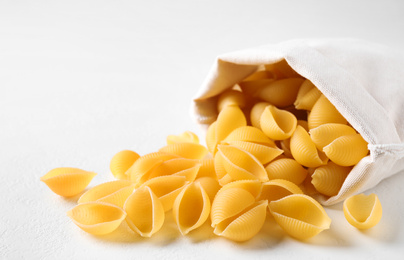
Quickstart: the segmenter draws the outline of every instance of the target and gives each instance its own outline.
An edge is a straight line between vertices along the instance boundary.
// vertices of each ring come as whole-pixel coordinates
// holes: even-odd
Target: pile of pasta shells
[[[283,60],[277,63],[263,66],[256,72],[217,96],[217,119],[209,127],[206,134],[206,148],[194,133],[187,131],[179,135],[169,135],[165,146],[157,151],[141,156],[134,151],[126,150],[117,153],[110,162],[110,169],[116,180],[100,184],[85,191],[78,200],[78,205],[67,213],[74,223],[86,232],[96,235],[102,235],[115,231],[124,220],[134,232],[143,237],[150,237],[162,228],[167,214],[172,214],[181,234],[186,235],[209,221],[215,234],[236,241],[247,241],[258,233],[270,215],[288,235],[301,240],[308,239],[329,228],[331,221],[324,209],[312,196],[317,193],[327,197],[337,195],[346,178],[354,166],[369,153],[366,142],[329,101],[312,83],[298,74]],[[96,174],[82,169],[62,167],[51,170],[41,178],[52,191],[66,197],[78,195],[84,191]],[[357,228],[366,229],[378,224],[382,214],[380,201],[375,194],[350,196],[344,203],[343,208],[347,221]]]

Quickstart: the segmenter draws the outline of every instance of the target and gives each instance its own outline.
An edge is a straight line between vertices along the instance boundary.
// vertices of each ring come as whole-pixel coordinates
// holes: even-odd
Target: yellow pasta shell
[[[173,215],[179,229],[182,235],[186,235],[191,231],[199,227],[208,219],[210,212],[210,199],[205,191],[199,183],[191,183],[186,186],[180,193],[177,197],[174,203],[173,208]]]
[[[330,123],[332,123],[347,124],[347,120],[342,116],[331,102],[323,95],[321,95],[314,105],[308,117],[308,121],[309,129],[312,129],[317,127],[323,124]]]
[[[243,80],[244,82],[246,81],[250,81],[262,79],[270,79],[275,77],[275,76],[272,72],[265,70],[261,70],[252,74]]]
[[[252,154],[255,158],[259,160],[261,164],[266,164],[268,163],[283,153],[283,150],[280,149],[276,147],[272,147],[255,143],[242,141],[230,141],[229,144],[240,148]]]
[[[295,109],[311,110],[314,105],[319,98],[322,94],[310,81],[306,79],[301,86],[297,95],[296,100],[293,105],[297,108]]]
[[[86,232],[95,235],[102,235],[110,233],[119,227],[119,226],[126,217],[126,213],[120,208],[114,205],[102,202],[87,202],[78,205],[69,211],[68,210],[67,214],[77,226]]]
[[[367,229],[372,227],[376,225],[381,220],[382,214],[382,207],[379,199],[376,194],[373,193],[369,195],[361,194],[352,196],[345,200],[343,204],[343,209],[345,217],[350,224],[355,227],[359,229]]]
[[[148,186],[159,199],[164,207],[164,211],[168,211],[172,208],[174,201],[177,196],[185,186],[185,185],[189,183],[184,176],[176,176],[171,175],[167,176],[163,176],[154,178],[147,181],[141,186]]]
[[[220,112],[224,107],[229,106],[237,106],[241,108],[245,107],[246,103],[245,97],[244,96],[242,92],[237,90],[231,89],[230,89],[223,92],[219,95],[217,106],[218,111]]]
[[[236,106],[227,106],[220,112],[217,119],[216,130],[216,139],[217,143],[218,143],[223,140],[234,130],[240,127],[248,125],[244,114],[240,108]]]
[[[287,158],[281,158],[270,163],[264,168],[267,172],[269,180],[278,179],[282,179],[287,180],[299,185],[303,182],[307,175],[307,170],[304,168],[297,162],[293,159]]]
[[[265,221],[266,215],[266,210],[268,203],[267,201],[260,201],[255,203],[248,207],[239,214],[220,223],[215,227],[214,232],[216,235],[225,237],[231,240],[242,242],[248,240],[255,236],[261,229]]]
[[[235,146],[227,145],[218,145],[218,149],[222,156],[222,160],[223,166],[227,174],[231,176],[233,180],[253,179],[257,179],[261,181],[268,181],[268,177],[264,167],[254,156],[247,152]]]
[[[197,177],[195,178],[208,177],[217,178],[216,172],[215,171],[214,158],[205,158],[198,161],[201,165],[197,174]]]
[[[330,161],[327,165],[318,167],[314,172],[312,176],[312,180],[311,182],[317,191],[327,196],[333,196],[337,195],[345,180],[352,168],[353,167],[346,167],[340,166]]]
[[[113,181],[100,184],[90,189],[81,195],[81,196],[78,201],[78,203],[83,203],[92,201],[96,201],[112,194],[124,188],[129,186],[133,186],[132,182],[125,180],[115,180],[117,181]]]
[[[116,179],[120,179],[125,180],[129,177],[126,174],[126,172],[140,156],[135,152],[130,150],[123,150],[114,155],[110,163],[110,169],[113,175]]]
[[[158,198],[152,191],[149,187],[145,186],[136,190],[132,194],[127,200],[124,205],[124,210],[126,211],[127,215],[126,221],[131,229],[143,237],[151,237],[155,233],[160,230],[164,222],[165,214],[163,206],[161,202]]]
[[[262,114],[264,110],[270,103],[266,102],[259,102],[255,104],[254,105],[250,112],[250,117],[251,125],[254,127],[261,129],[260,121],[261,117]]]
[[[262,184],[260,181],[256,180],[237,180],[239,181],[235,181],[228,183],[221,188],[220,191],[221,192],[227,189],[238,188],[244,189],[245,190],[249,192],[255,199],[260,194],[262,186]]]
[[[222,179],[227,173],[226,169],[224,167],[223,161],[223,157],[222,153],[219,152],[215,154],[214,160],[214,164],[215,170],[217,177],[218,180]]]
[[[219,184],[218,180],[216,178],[208,177],[202,177],[195,180],[195,183],[199,183],[207,194],[211,202],[213,202],[213,200],[217,193],[221,187]]]
[[[255,199],[251,193],[244,189],[240,188],[230,188],[218,192],[215,197],[213,201],[211,211],[211,215],[212,227],[214,227],[223,221],[234,216],[238,214],[248,207],[254,203]]]
[[[271,201],[269,204],[270,213],[274,216],[276,222],[281,226],[284,231],[293,237],[301,240],[308,239],[316,235],[325,229],[329,229],[331,222],[331,220],[326,213],[323,207],[315,200],[309,196],[301,194],[294,194],[275,201]]]
[[[276,80],[272,79],[257,79],[255,80],[249,80],[240,82],[239,85],[242,90],[243,93],[249,96],[253,97],[257,97],[262,89],[268,86]]]
[[[168,135],[166,140],[167,144],[168,145],[176,143],[182,143],[186,142],[199,144],[199,140],[198,136],[194,133],[190,131],[186,131],[179,135]]]
[[[297,126],[295,131],[292,136],[290,140],[290,150],[293,157],[297,162],[304,166],[309,167],[317,167],[325,164],[329,160],[322,153],[318,151],[314,143],[311,139],[309,135],[306,130],[304,130],[302,126]]]
[[[364,140],[360,134],[354,134],[352,135],[342,136],[336,139],[328,145],[323,148],[323,150],[327,156],[330,160],[339,165],[344,166],[352,166],[358,163],[361,159],[367,155],[369,151],[367,147],[368,143]]]
[[[260,129],[250,126],[244,126],[236,129],[229,134],[224,140],[224,142],[240,141],[251,142],[265,145],[270,146],[275,146],[274,142],[267,137]]]
[[[201,166],[201,165],[197,160],[182,158],[173,158],[175,159],[167,160],[160,164],[152,170],[149,176],[149,179],[162,176],[171,175],[184,176],[190,182],[194,181]]]
[[[165,146],[159,149],[159,152],[162,152],[177,155],[184,158],[193,159],[201,159],[205,157],[208,152],[207,148],[206,148],[202,145],[195,143],[176,143]]]
[[[259,200],[267,200],[268,202],[278,200],[286,196],[288,196],[294,194],[303,194],[302,190],[295,184],[289,181],[281,179],[275,179],[270,181],[269,181],[262,184],[261,192],[257,198]]]
[[[271,64],[267,64],[265,65],[265,69],[268,71],[270,71],[276,74],[277,78],[286,78],[301,77],[294,69],[290,67],[290,66],[285,59],[282,59],[281,61]]]
[[[301,85],[305,80],[301,78],[288,78],[286,79],[276,80],[270,83],[266,86],[261,88],[258,92],[257,96],[262,100],[268,102],[273,105],[279,107],[286,107],[292,105],[296,99],[297,94],[299,89]]]
[[[96,201],[102,202],[109,203],[117,206],[123,208],[124,204],[129,196],[132,194],[135,188],[134,185],[130,185],[132,186],[125,187],[116,192],[113,193],[98,200]]]
[[[39,179],[42,181],[55,193],[61,196],[66,197],[74,196],[82,192],[96,175],[96,173],[83,170],[77,168],[67,167],[62,167],[53,169]]]
[[[327,123],[329,124],[324,124],[310,130],[310,136],[313,141],[318,149],[321,151],[326,146],[339,137],[346,135],[349,135],[356,134],[356,131],[351,127],[347,125],[334,123]]]
[[[216,137],[216,131],[217,121],[215,121],[209,126],[206,133],[206,137],[205,139],[208,150],[208,151],[214,155],[216,152],[216,148],[218,141]]]
[[[285,110],[280,110],[273,106],[267,106],[264,110],[261,116],[260,123],[262,131],[270,138],[276,140],[283,140],[288,138],[292,135],[296,128],[297,124],[297,120],[295,116],[291,113]]]

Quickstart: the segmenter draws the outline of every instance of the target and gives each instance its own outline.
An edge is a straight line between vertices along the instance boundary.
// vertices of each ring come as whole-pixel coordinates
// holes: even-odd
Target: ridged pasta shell
[[[133,186],[132,182],[125,180],[115,180],[117,181],[113,181],[100,184],[90,189],[81,195],[81,196],[78,201],[79,204],[87,202],[96,201],[112,194],[124,188],[129,186]]]
[[[251,125],[254,127],[261,129],[260,120],[262,114],[264,110],[270,103],[266,102],[259,102],[255,104],[254,105],[250,112],[250,117]]]
[[[215,154],[217,149],[216,148],[218,141],[216,137],[216,131],[217,121],[215,121],[209,126],[206,133],[206,137],[205,139],[208,150],[208,151],[214,155]]]
[[[62,167],[53,169],[39,179],[42,181],[55,193],[61,196],[66,197],[74,196],[82,192],[86,188],[93,178],[97,175],[96,173],[83,170],[77,168],[67,167]]]
[[[264,167],[254,156],[247,152],[235,146],[227,145],[218,145],[218,150],[222,155],[222,160],[223,166],[227,174],[231,176],[233,180],[253,179],[257,179],[261,181],[268,181],[268,177]]]
[[[202,177],[195,180],[195,183],[200,183],[200,184],[207,194],[211,202],[213,202],[213,200],[219,190],[220,190],[221,186],[220,186],[218,181],[216,178],[208,177]]]
[[[216,137],[217,143],[218,143],[223,140],[234,130],[240,127],[248,125],[244,114],[240,108],[236,106],[227,106],[220,112],[217,119],[216,130]]]
[[[136,190],[127,200],[124,205],[124,210],[126,211],[127,215],[126,221],[131,229],[143,237],[151,237],[155,233],[160,230],[164,222],[165,214],[163,206],[161,202],[158,198],[149,187],[145,186]]]
[[[301,86],[297,95],[294,105],[297,108],[295,109],[311,110],[314,105],[319,98],[322,94],[310,81],[306,79]]]
[[[274,216],[276,222],[292,237],[302,240],[310,238],[316,235],[325,229],[329,229],[331,222],[331,220],[326,213],[323,207],[315,200],[309,196],[301,194],[294,194],[275,201],[271,201],[269,204],[270,213]]]
[[[342,136],[336,139],[328,145],[323,148],[323,150],[327,156],[330,160],[339,165],[344,166],[352,166],[358,163],[363,157],[367,156],[369,151],[367,147],[368,143],[364,140],[360,134],[354,134],[352,135]]]
[[[223,186],[220,190],[221,192],[227,189],[238,188],[244,189],[245,190],[249,192],[255,199],[261,193],[262,183],[258,180],[237,180],[239,181],[234,181],[227,184]]]
[[[310,129],[316,128],[317,127],[323,124],[330,123],[332,123],[347,124],[347,120],[342,116],[331,102],[323,95],[321,95],[314,105],[308,117],[308,124]]]
[[[324,124],[310,130],[310,136],[313,141],[318,149],[322,152],[323,148],[329,144],[337,138],[345,135],[349,135],[356,134],[356,131],[351,127],[347,125],[341,124],[331,123],[327,123],[329,124]]]
[[[256,198],[259,200],[266,200],[269,202],[281,199],[281,198],[294,194],[303,194],[303,191],[295,184],[289,181],[281,179],[276,179],[263,183],[262,186],[261,191],[258,197]]]
[[[292,68],[290,66],[285,59],[282,59],[281,61],[271,64],[267,64],[265,65],[265,69],[274,73],[277,77],[278,78],[288,78],[301,77],[301,75],[300,75]]]
[[[345,217],[350,224],[355,227],[359,229],[367,229],[372,227],[379,223],[382,217],[382,207],[379,199],[376,194],[373,193],[369,195],[361,194],[352,196],[345,200],[343,204],[343,209]]]
[[[307,175],[307,170],[304,168],[297,162],[293,159],[285,158],[281,158],[270,163],[264,168],[267,172],[269,180],[278,179],[282,179],[287,180],[299,185],[303,182]]]
[[[283,140],[288,138],[292,135],[296,128],[297,120],[295,116],[291,113],[285,110],[280,110],[273,106],[267,106],[264,110],[261,116],[260,123],[262,131],[270,138],[276,140]]]
[[[110,233],[119,227],[119,226],[126,217],[126,213],[120,208],[114,205],[102,202],[87,202],[78,205],[69,211],[68,210],[67,214],[77,226],[86,232],[95,235],[102,235]]]
[[[186,131],[181,134],[177,135],[168,135],[166,139],[167,145],[173,144],[176,143],[182,143],[186,142],[199,144],[199,140],[198,136],[194,133],[190,131]]]
[[[286,107],[292,105],[296,99],[297,94],[299,89],[301,85],[305,80],[301,78],[289,78],[285,79],[277,80],[272,82],[266,86],[261,88],[256,96],[264,101],[268,102],[273,105],[279,107]]]
[[[272,147],[255,143],[242,141],[232,141],[228,143],[231,145],[236,146],[250,153],[263,164],[267,164],[268,163],[283,153],[283,150],[280,149],[276,147]]]
[[[231,89],[225,91],[220,94],[218,99],[217,108],[220,114],[220,112],[224,107],[229,106],[237,106],[241,108],[245,107],[246,103],[246,102],[245,98],[242,92],[237,90]]]
[[[208,151],[203,145],[194,143],[175,143],[166,146],[159,149],[159,152],[162,152],[177,155],[183,158],[192,159],[201,159],[205,157],[207,155]]]
[[[197,174],[197,177],[195,178],[207,177],[211,177],[216,179],[217,177],[215,170],[214,159],[215,158],[206,158],[198,161],[201,165]]]
[[[276,80],[272,79],[257,79],[255,80],[243,81],[239,83],[239,85],[241,88],[243,93],[252,97],[257,97],[259,94],[261,89],[266,88],[264,87],[268,86]]]
[[[267,137],[260,129],[250,126],[245,126],[236,129],[229,134],[224,140],[224,142],[241,141],[251,142],[265,145],[270,146],[275,146],[274,142]]]
[[[123,150],[114,155],[110,163],[110,169],[113,175],[116,179],[124,180],[128,179],[126,172],[140,156],[136,152],[129,150]]]
[[[266,215],[266,210],[268,203],[267,201],[259,201],[246,208],[242,212],[235,216],[225,220],[217,225],[214,230],[214,232],[216,235],[225,237],[231,240],[242,242],[248,240],[255,236],[261,229],[265,221]]]
[[[292,136],[290,140],[290,150],[293,157],[297,162],[304,166],[309,167],[317,167],[323,165],[325,165],[328,160],[320,151],[318,151],[314,143],[311,139],[309,135],[306,130],[304,130],[302,126],[297,126],[295,131]]]
[[[170,160],[165,161],[161,164],[160,164],[152,170],[149,176],[149,179],[162,176],[171,175],[182,176],[186,177],[187,181],[194,181],[201,166],[201,165],[197,160],[182,158],[175,158]]]
[[[185,185],[189,183],[184,176],[176,176],[171,175],[167,176],[163,176],[154,178],[147,181],[141,186],[148,186],[159,199],[164,207],[164,211],[168,211],[172,208],[174,201],[177,196],[185,186]]]
[[[249,206],[255,202],[255,199],[251,193],[244,189],[240,188],[230,188],[218,192],[215,197],[213,201],[211,211],[211,215],[212,227],[214,227],[223,221],[236,215],[240,213]]]
[[[340,166],[330,161],[327,165],[318,167],[314,172],[312,176],[312,180],[311,182],[317,191],[327,196],[333,196],[337,195],[339,191],[345,180],[352,168],[353,167],[348,167]]]
[[[202,187],[200,183],[191,183],[186,186],[176,198],[173,207],[173,215],[179,229],[182,235],[186,235],[191,231],[199,227],[208,219],[210,212],[211,205],[210,200],[206,192]]]

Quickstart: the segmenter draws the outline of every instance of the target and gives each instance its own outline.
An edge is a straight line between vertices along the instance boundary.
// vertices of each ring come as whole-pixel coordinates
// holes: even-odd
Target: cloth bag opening
[[[217,116],[216,104],[218,95],[253,73],[261,66],[278,62],[284,59],[297,73],[311,81],[330,101],[347,120],[362,136],[368,143],[370,154],[362,159],[351,171],[337,195],[330,197],[320,195],[315,198],[325,205],[331,205],[339,202],[354,194],[360,193],[375,186],[382,180],[404,170],[404,54],[385,46],[356,39],[303,39],[289,41],[232,52],[218,56],[205,80],[194,98],[191,109],[191,114],[198,124],[207,126],[215,121]]]

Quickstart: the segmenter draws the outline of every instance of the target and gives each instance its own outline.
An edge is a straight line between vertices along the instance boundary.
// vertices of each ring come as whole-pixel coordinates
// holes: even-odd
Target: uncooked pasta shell
[[[160,164],[151,171],[149,175],[149,179],[162,176],[171,175],[184,176],[190,182],[194,181],[201,166],[198,160],[189,159],[183,158],[176,158],[169,160],[165,161],[161,164]]]
[[[206,158],[198,161],[201,165],[197,174],[197,177],[195,178],[208,177],[217,178],[216,172],[215,171],[214,158]]]
[[[265,221],[266,215],[266,210],[268,203],[267,201],[260,201],[253,204],[245,209],[239,214],[220,223],[215,227],[214,232],[217,236],[222,236],[231,240],[238,241],[246,241],[250,239],[256,235],[261,229]]]
[[[216,178],[208,177],[202,177],[195,180],[195,183],[199,183],[207,194],[211,202],[213,202],[213,200],[219,190],[220,190],[221,186],[220,186],[218,181]]]
[[[126,214],[121,208],[114,205],[102,202],[87,202],[78,205],[66,213],[74,223],[84,231],[94,235],[102,235],[110,233],[118,228],[118,227],[125,218]]]
[[[53,169],[39,179],[42,181],[55,193],[61,196],[66,197],[74,196],[82,192],[96,175],[96,173],[83,170],[77,168],[67,167],[62,167]]]
[[[126,211],[127,215],[126,221],[131,229],[143,237],[151,237],[155,233],[160,230],[163,224],[165,217],[164,209],[162,204],[156,195],[152,191],[149,187],[145,186],[136,190],[127,200],[124,205],[124,210]]]
[[[250,117],[251,125],[254,127],[261,129],[260,120],[262,114],[264,110],[270,103],[266,102],[261,102],[254,104],[250,112]]]
[[[305,80],[301,78],[288,78],[286,79],[276,80],[272,82],[266,86],[261,88],[258,92],[257,97],[264,101],[268,102],[273,105],[279,107],[286,107],[292,105],[296,99],[297,94],[299,89],[301,85]]]
[[[382,214],[382,207],[379,199],[376,194],[373,193],[369,195],[361,194],[352,196],[345,200],[343,204],[343,209],[345,217],[350,224],[355,227],[359,229],[367,229],[372,227],[376,225],[381,220]]]
[[[307,78],[301,86],[297,95],[296,100],[293,105],[297,108],[295,109],[311,110],[314,105],[321,95],[322,94]]]
[[[290,66],[285,59],[283,59],[278,62],[270,64],[266,64],[265,67],[266,70],[275,73],[276,77],[279,78],[288,78],[301,77],[301,75],[299,74],[291,67]]]
[[[220,114],[220,112],[224,107],[229,106],[237,106],[241,108],[245,107],[246,103],[245,97],[242,92],[237,90],[231,89],[225,91],[220,94],[218,99],[217,108]]]
[[[216,142],[218,143],[223,140],[234,130],[240,127],[248,125],[244,114],[240,108],[236,106],[227,106],[220,112],[217,119],[216,128]]]
[[[229,134],[225,139],[224,142],[240,141],[251,142],[265,145],[274,147],[275,146],[274,142],[267,137],[260,129],[250,126],[245,126],[236,129]]]
[[[310,136],[313,141],[318,149],[322,152],[323,148],[339,137],[346,135],[349,135],[356,134],[356,131],[351,127],[347,125],[334,123],[327,123],[329,124],[324,124],[310,130]]]
[[[252,154],[256,159],[260,161],[261,164],[266,164],[270,162],[277,157],[283,153],[283,150],[279,149],[279,148],[250,142],[240,141],[232,141],[228,143],[231,145],[236,146]]]
[[[218,141],[216,137],[216,131],[217,121],[215,121],[209,126],[206,133],[206,137],[205,139],[208,150],[208,151],[214,155],[216,152],[216,148]]]
[[[235,181],[228,183],[221,188],[220,190],[221,192],[227,189],[238,188],[244,189],[245,190],[249,192],[255,198],[260,194],[261,190],[262,183],[258,180],[237,180],[239,181]]]
[[[368,143],[364,140],[360,134],[354,134],[350,135],[342,136],[336,139],[328,145],[323,148],[323,150],[327,156],[330,160],[339,165],[344,166],[352,166],[356,164],[363,158],[367,155],[369,151],[367,147]]]
[[[269,180],[278,179],[282,179],[287,180],[299,185],[303,182],[307,175],[307,170],[299,164],[296,160],[288,158],[281,158],[270,163],[264,168],[267,172]]]
[[[294,194],[303,194],[303,191],[295,184],[289,181],[281,179],[276,179],[269,181],[262,184],[261,192],[257,198],[259,200],[266,200],[269,202],[281,199],[281,198]]]
[[[242,90],[243,93],[249,96],[254,97],[258,97],[259,94],[261,90],[262,89],[268,86],[276,80],[272,79],[265,78],[263,79],[249,80],[240,82],[239,85]]]
[[[308,239],[316,235],[325,229],[329,229],[331,222],[331,220],[326,213],[323,207],[315,200],[309,196],[301,194],[294,194],[275,201],[271,201],[269,204],[270,213],[274,216],[276,222],[281,226],[284,231],[293,237],[301,240]]]
[[[128,177],[126,174],[126,172],[140,156],[135,152],[130,150],[123,150],[114,155],[110,163],[110,169],[113,175],[116,179],[126,180]]]
[[[202,145],[195,143],[176,143],[165,146],[159,149],[159,152],[162,152],[177,155],[183,158],[194,159],[201,159],[205,157],[208,152],[207,148],[206,148]]]
[[[211,215],[212,227],[214,227],[223,221],[234,216],[238,214],[248,207],[254,203],[255,199],[251,193],[244,189],[240,188],[231,188],[223,190],[217,193],[213,201],[211,211]]]
[[[262,79],[270,79],[275,77],[275,75],[270,71],[265,70],[262,70],[255,72],[243,80],[243,82],[248,81],[252,81]]]
[[[168,135],[166,139],[167,145],[173,144],[176,143],[182,143],[186,142],[199,144],[199,140],[198,136],[194,133],[190,131],[186,131],[181,134],[177,135]]]
[[[323,95],[321,95],[314,105],[308,117],[308,121],[309,129],[312,129],[317,127],[323,124],[330,123],[332,123],[347,124],[347,120],[342,116],[331,102]]]
[[[260,121],[260,125],[263,132],[270,138],[276,140],[283,140],[288,138],[292,135],[296,128],[297,120],[295,116],[291,113],[285,110],[278,109],[274,106],[269,105],[265,108],[261,116]]]
[[[83,203],[92,201],[96,201],[112,194],[126,187],[133,186],[132,182],[125,180],[115,180],[117,181],[113,181],[100,184],[90,189],[89,190],[82,194],[78,201],[78,203]]]
[[[313,174],[311,182],[317,191],[327,196],[333,196],[337,195],[345,180],[352,168],[353,167],[348,167],[340,166],[330,161],[327,165],[321,166],[316,169]]]
[[[174,219],[182,235],[186,235],[191,231],[199,227],[208,219],[211,207],[210,200],[207,194],[200,183],[191,183],[186,186],[179,194],[176,199],[173,206],[173,213]]]
[[[329,158],[326,157],[319,151],[317,149],[306,130],[301,126],[297,126],[295,131],[292,136],[290,140],[290,150],[293,157],[297,162],[304,166],[309,167],[317,167],[323,165],[325,165]]]

